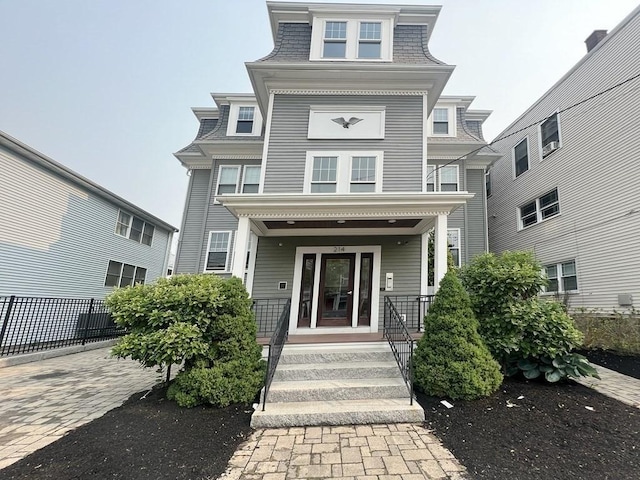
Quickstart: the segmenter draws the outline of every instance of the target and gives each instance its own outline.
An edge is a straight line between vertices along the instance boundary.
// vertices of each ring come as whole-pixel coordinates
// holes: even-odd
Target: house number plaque
[[[343,246],[334,246],[333,248],[333,252],[336,253],[341,253],[345,252],[345,247]]]

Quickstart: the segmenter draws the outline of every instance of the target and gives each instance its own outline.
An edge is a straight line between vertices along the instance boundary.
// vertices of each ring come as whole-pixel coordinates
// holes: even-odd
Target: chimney
[[[602,39],[606,37],[607,33],[607,30],[594,30],[593,32],[585,41],[587,48],[587,52],[590,52]]]

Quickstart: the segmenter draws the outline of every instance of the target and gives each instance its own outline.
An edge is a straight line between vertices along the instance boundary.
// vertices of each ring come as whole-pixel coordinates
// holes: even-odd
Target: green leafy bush
[[[129,357],[139,361],[146,367],[182,364],[183,369],[170,389],[172,397],[181,405],[190,405],[206,403],[222,406],[228,397],[237,402],[247,398],[252,399],[260,388],[262,365],[261,348],[256,341],[256,327],[249,297],[240,280],[236,278],[226,279],[213,275],[180,275],[149,285],[139,285],[116,290],[105,300],[116,323],[124,327],[128,333],[112,348],[112,355],[119,357]],[[206,389],[197,382],[220,385],[236,389],[226,392],[226,397],[219,395],[214,388]],[[245,377],[244,381],[233,381],[228,365],[233,365],[235,377]],[[211,372],[206,374],[190,373],[194,369]],[[211,392],[211,398],[207,398],[202,392]]]
[[[568,376],[586,375],[597,376],[595,371],[580,355],[569,353],[582,343],[582,335],[561,303],[541,299],[537,296],[546,282],[541,273],[542,268],[531,252],[505,252],[501,255],[487,254],[476,257],[461,273],[462,282],[469,292],[473,309],[480,323],[479,331],[492,354],[502,365],[505,373],[510,376],[522,371],[527,378],[538,378],[543,372],[547,381],[555,381]]]
[[[430,395],[469,400],[486,396],[496,391],[502,382],[499,364],[493,359],[477,331],[477,322],[472,311],[469,298],[454,271],[449,271],[442,280],[438,291],[425,319],[425,331],[417,346],[414,355],[414,379],[417,386],[426,393]]]

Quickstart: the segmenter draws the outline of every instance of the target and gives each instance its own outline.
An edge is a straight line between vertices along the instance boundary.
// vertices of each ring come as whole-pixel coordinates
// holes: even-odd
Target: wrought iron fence
[[[288,336],[289,319],[290,311],[290,299],[287,300],[281,312],[270,340],[268,350],[267,369],[265,375],[265,384],[263,398],[262,410],[265,410],[268,392],[274,376],[283,348]]]
[[[0,356],[10,355],[45,350],[115,338],[123,334],[123,330],[113,322],[103,300],[88,299],[47,298],[10,296],[11,297],[0,297]]]
[[[423,332],[424,318],[434,297],[433,295],[407,295],[405,296],[390,296],[384,297],[389,299],[395,307],[408,330],[414,332]]]
[[[388,341],[409,392],[410,396],[410,403],[413,404],[413,357],[414,341],[401,315],[389,297],[385,297],[384,304],[384,336]]]
[[[273,334],[276,329],[277,324],[284,307],[288,304],[290,304],[290,298],[271,298],[267,299],[253,299],[253,310],[255,314],[255,318],[258,328],[257,337],[262,338],[268,338]]]

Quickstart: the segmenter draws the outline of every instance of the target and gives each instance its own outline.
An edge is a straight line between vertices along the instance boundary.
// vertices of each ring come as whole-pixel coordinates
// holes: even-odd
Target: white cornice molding
[[[355,211],[340,211],[338,215],[334,212],[297,212],[293,211],[279,212],[248,211],[244,211],[238,214],[239,217],[259,218],[263,220],[289,218],[303,219],[334,218],[338,217],[347,219],[388,217],[391,218],[420,218],[438,215],[447,215],[452,212],[450,209],[436,210],[427,210],[399,211]]]
[[[349,95],[360,96],[413,96],[420,96],[427,95],[428,91],[418,90],[346,90],[333,90],[311,89],[271,89],[270,92],[274,94],[305,95],[328,95],[345,96]]]
[[[210,157],[214,160],[262,160],[262,155],[256,154],[227,154],[229,155],[221,154],[217,154]]]

